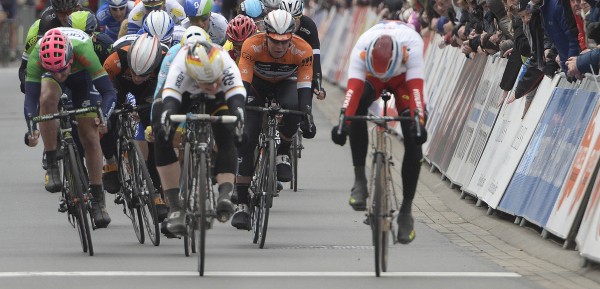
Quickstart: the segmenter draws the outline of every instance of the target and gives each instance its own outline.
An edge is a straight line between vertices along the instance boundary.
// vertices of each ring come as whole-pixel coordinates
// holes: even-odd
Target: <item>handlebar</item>
[[[174,122],[200,121],[205,121],[217,123],[234,123],[238,120],[236,116],[227,115],[219,116],[214,116],[207,114],[187,114],[183,115],[182,114],[178,115],[171,115],[170,120]]]
[[[306,114],[305,112],[296,110],[284,109],[277,105],[273,105],[275,106],[266,107],[254,106],[246,106],[246,110],[262,112],[266,112],[273,115],[278,114],[288,114],[305,116]]]
[[[84,114],[90,112],[99,112],[102,110],[98,107],[84,107],[86,108],[82,108],[71,110],[67,110],[59,112],[52,114],[41,115],[29,118],[33,123],[34,124],[40,122],[48,121],[56,119],[64,119],[75,115]]]
[[[151,108],[152,104],[148,103],[149,104],[143,104],[138,106],[134,106],[128,103],[125,103],[122,108],[118,109],[115,109],[113,112],[114,115],[124,114],[134,112],[138,112],[146,110]]]

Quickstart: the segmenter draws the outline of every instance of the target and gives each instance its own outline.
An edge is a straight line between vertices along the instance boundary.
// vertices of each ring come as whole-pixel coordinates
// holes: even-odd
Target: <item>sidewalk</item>
[[[507,269],[520,274],[547,288],[600,288],[600,271],[598,266],[582,267],[583,258],[580,257],[578,251],[562,249],[561,245],[549,239],[543,239],[535,229],[513,224],[514,218],[501,217],[497,214],[487,216],[487,206],[475,207],[476,200],[470,198],[460,199],[460,190],[451,189],[449,181],[443,181],[440,173],[431,173],[431,166],[425,163],[422,168],[413,210],[416,220],[443,234],[452,242],[490,260]],[[324,83],[328,96],[324,101],[314,100],[313,105],[330,118],[332,125],[337,125],[340,107],[343,101],[344,91],[329,83]],[[400,173],[403,148],[401,142],[393,141],[393,154],[397,164],[393,169],[396,186],[401,187]],[[331,126],[317,129],[330,130]]]

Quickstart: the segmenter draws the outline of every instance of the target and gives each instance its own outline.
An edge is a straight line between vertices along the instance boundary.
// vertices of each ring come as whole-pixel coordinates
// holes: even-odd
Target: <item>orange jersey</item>
[[[251,84],[254,76],[255,75],[264,80],[275,83],[285,79],[297,79],[297,88],[311,88],[313,69],[313,55],[312,48],[308,43],[298,36],[294,35],[290,47],[284,56],[278,59],[271,57],[266,46],[266,33],[259,33],[245,40],[242,47],[240,60],[238,66],[241,72],[242,80]]]

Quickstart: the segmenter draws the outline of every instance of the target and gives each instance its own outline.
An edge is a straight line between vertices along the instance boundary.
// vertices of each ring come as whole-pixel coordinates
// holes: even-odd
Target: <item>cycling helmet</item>
[[[77,11],[69,15],[67,19],[67,27],[70,27],[81,30],[87,33],[87,34],[91,34],[95,32],[98,26],[98,22],[94,14],[88,11]]]
[[[281,0],[281,2],[279,8],[280,9],[287,11],[292,14],[293,17],[302,16],[304,7],[303,0]]]
[[[154,71],[162,62],[162,47],[157,37],[149,36],[146,32],[137,38],[130,47],[128,51],[127,58],[128,64],[131,70],[138,76],[146,75]]]
[[[264,20],[265,29],[269,37],[276,40],[281,41],[288,40],[292,38],[292,34],[295,30],[295,22],[292,16],[289,12],[279,9],[278,10],[274,10],[268,13]]]
[[[222,75],[224,68],[223,58],[221,52],[222,50],[210,43],[204,41],[201,41],[194,43],[189,48],[185,63],[187,70],[187,74],[197,81],[205,83],[211,83],[217,81]]]
[[[190,27],[186,29],[182,36],[181,43],[183,45],[187,43],[193,43],[199,41],[204,41],[211,42],[210,35],[203,29],[197,26],[190,26]]]
[[[207,15],[211,12],[212,6],[212,1],[210,0],[186,0],[185,3],[184,9],[186,16],[191,17],[202,16]]]
[[[256,18],[260,16],[264,13],[265,9],[265,7],[263,3],[259,0],[244,0],[240,5],[240,9],[242,14],[246,15],[252,18]]]
[[[75,9],[78,5],[79,5],[78,0],[51,0],[51,7],[56,11],[66,11]]]
[[[52,72],[58,72],[68,67],[73,62],[73,47],[67,35],[63,34],[59,29],[55,28],[50,30],[45,33],[39,45],[39,55],[42,66],[45,69]]]
[[[108,3],[109,7],[112,8],[119,8],[127,6],[128,0],[109,0]]]
[[[403,55],[399,44],[389,35],[384,34],[379,36],[370,43],[366,51],[366,57],[365,61],[367,66],[367,71],[375,77],[385,79],[391,77],[394,72],[396,67],[402,63]]]
[[[144,21],[143,28],[143,32],[148,33],[149,35],[157,37],[161,43],[170,43],[172,39],[172,35],[174,30],[174,22],[167,12],[162,10],[150,12]]]
[[[230,21],[227,28],[226,33],[228,40],[235,42],[242,42],[249,37],[254,34],[257,30],[256,26],[254,22],[250,17],[242,15],[238,15]]]
[[[268,11],[279,9],[280,4],[281,0],[261,0],[263,3],[266,9],[270,10]]]

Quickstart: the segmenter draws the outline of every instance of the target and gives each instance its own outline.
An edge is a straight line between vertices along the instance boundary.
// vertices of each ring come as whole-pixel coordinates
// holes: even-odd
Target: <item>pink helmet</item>
[[[227,37],[229,41],[236,42],[242,42],[249,37],[254,34],[257,30],[257,28],[254,22],[250,17],[242,15],[238,15],[229,22],[226,32]]]
[[[73,57],[73,48],[70,39],[58,29],[51,29],[45,33],[41,41],[39,49],[39,55],[43,68],[52,72],[58,72],[68,67],[72,63]]]

